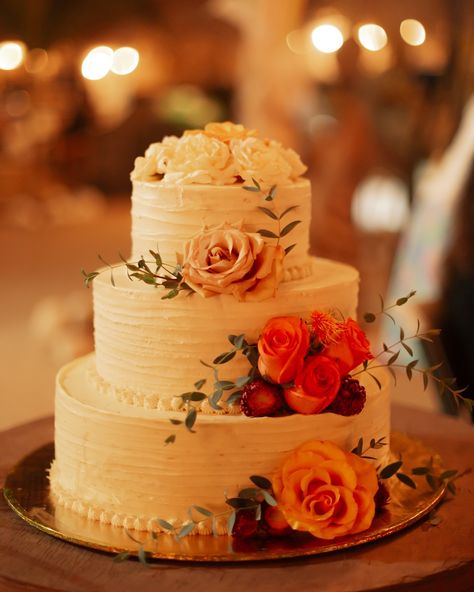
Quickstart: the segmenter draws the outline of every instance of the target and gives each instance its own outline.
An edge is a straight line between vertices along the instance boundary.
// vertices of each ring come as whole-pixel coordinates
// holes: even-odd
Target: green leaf
[[[368,374],[374,381],[377,385],[380,390],[382,389],[382,386],[380,380],[374,375],[368,372]]]
[[[381,471],[379,475],[381,479],[387,479],[393,476],[400,469],[402,465],[402,461],[397,461],[395,462],[390,464],[384,467]]]
[[[272,185],[270,189],[267,197],[271,197],[269,198],[274,199],[275,195],[276,195],[277,185]]]
[[[191,401],[196,402],[200,402],[207,398],[205,394],[201,392],[195,391],[191,391],[193,392],[188,392],[181,395],[181,398],[186,402]]]
[[[396,473],[396,477],[403,483],[413,489],[416,489],[416,485],[414,481],[407,475],[402,473]]]
[[[231,381],[224,380],[220,380],[215,382],[215,387],[216,389],[229,390],[235,388],[235,383]]]
[[[226,352],[219,355],[213,360],[213,364],[224,364],[231,360],[235,357],[236,352],[237,351],[233,350],[232,351]]]
[[[272,485],[271,481],[267,478],[262,476],[256,475],[252,475],[249,480],[253,483],[258,487],[262,489],[271,489]]]
[[[181,539],[189,534],[193,531],[195,527],[195,523],[191,522],[182,526],[178,533],[177,534],[177,539]]]
[[[142,563],[144,565],[148,565],[147,556],[147,554],[143,546],[140,546],[139,550],[138,551],[138,558],[141,564]]]
[[[431,489],[435,491],[438,488],[439,484],[438,479],[437,481],[436,477],[429,473],[428,472],[425,476],[425,478],[427,482]]]
[[[261,191],[261,187],[258,181],[253,177],[252,176],[252,181],[257,189],[260,191]]]
[[[237,509],[250,508],[255,506],[255,500],[251,499],[236,497],[232,498],[230,498],[226,499],[225,503],[235,509]]]
[[[368,312],[369,313],[365,313],[363,318],[366,323],[371,323],[375,321],[376,319],[376,315],[372,313]]]
[[[185,419],[185,425],[188,430],[193,433],[194,433],[193,427],[195,423],[197,416],[197,411],[195,407],[191,407],[188,411],[188,412]]]
[[[200,506],[194,505],[191,507],[201,514],[207,517],[209,517],[213,516],[213,512],[212,512],[209,510]]]
[[[284,249],[285,255],[287,255],[293,250],[296,245],[296,243],[293,243]]]
[[[238,388],[240,388],[252,381],[252,377],[247,375],[248,376],[242,376],[237,378],[235,382],[235,386]]]
[[[126,552],[122,552],[114,556],[113,561],[116,562],[122,562],[126,560],[130,557],[130,553]]]
[[[274,232],[264,229],[260,229],[256,231],[263,237],[267,238],[271,238],[278,239],[279,237]]]
[[[238,496],[240,498],[248,499],[252,499],[254,500],[259,496],[260,492],[260,490],[255,488],[249,487],[243,489],[239,491]]]
[[[164,529],[170,531],[174,531],[174,526],[165,520],[163,519],[158,519],[158,524]]]
[[[257,192],[256,193],[260,192],[260,189],[256,187],[252,186],[243,186],[243,189],[247,191],[253,192]]]
[[[443,480],[450,479],[458,474],[458,470],[447,470],[443,472],[442,472],[440,476],[440,479]]]
[[[227,522],[227,530],[229,535],[231,535],[235,524],[236,518],[236,513],[234,510],[229,516]]]
[[[363,438],[360,438],[356,447],[353,448],[351,452],[359,456],[362,454],[363,448]]]
[[[407,352],[410,356],[413,356],[413,351],[411,347],[406,344],[407,343],[402,342],[402,345]]]
[[[285,236],[294,229],[297,225],[301,223],[301,220],[297,220],[290,223],[283,228],[280,233],[280,237],[284,237]]]
[[[407,297],[403,297],[398,299],[397,298],[396,304],[397,306],[401,306],[405,304],[408,300],[408,298]]]
[[[239,401],[240,401],[243,392],[244,391],[240,390],[233,393],[227,398],[226,402],[228,405],[232,405]]]
[[[166,438],[164,442],[166,446],[167,445],[175,442],[176,438],[176,434],[171,434]]]
[[[195,388],[199,391],[206,383],[206,379],[200,379],[194,383]]]
[[[293,211],[299,207],[300,206],[290,206],[284,210],[282,214],[280,214],[279,218],[280,220],[290,212]]]
[[[209,368],[213,369],[215,368],[211,365],[207,363],[202,360],[200,360],[200,363],[206,367]]]
[[[452,481],[450,481],[447,486],[448,491],[453,495],[456,495],[457,492],[455,483]]]
[[[269,217],[274,220],[278,220],[278,216],[271,210],[268,208],[262,206],[258,206],[258,209],[262,211],[264,213]]]
[[[387,362],[388,367],[389,366],[393,364],[398,358],[400,353],[400,351],[397,351],[396,353],[391,356]]]
[[[403,341],[405,337],[405,335],[404,331],[402,327],[400,327],[400,341]]]
[[[179,294],[179,290],[178,289],[174,289],[172,290],[171,290],[164,296],[160,299],[171,299],[175,297]]]
[[[155,263],[158,269],[162,267],[162,259],[159,253],[154,251],[150,250],[150,254],[151,254],[155,261]]]
[[[273,506],[277,506],[277,502],[273,496],[267,491],[266,490],[262,490],[262,493],[264,498],[268,505]]]
[[[425,371],[423,374],[423,387],[425,392],[427,388],[428,386],[429,380],[428,373],[427,375]]]
[[[425,475],[429,472],[429,468],[427,467],[423,467],[423,466],[421,467],[417,467],[413,468],[411,472],[412,472],[413,475]]]
[[[174,425],[180,425],[184,422],[183,421],[178,419],[170,418],[169,421]]]

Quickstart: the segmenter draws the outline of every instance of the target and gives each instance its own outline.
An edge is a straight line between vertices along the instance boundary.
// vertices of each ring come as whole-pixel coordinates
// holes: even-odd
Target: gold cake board
[[[305,533],[296,532],[287,537],[240,539],[227,536],[188,536],[178,540],[174,536],[163,534],[154,538],[149,533],[133,531],[129,534],[125,529],[90,520],[60,506],[55,505],[49,494],[48,470],[54,455],[54,443],[49,443],[28,455],[14,467],[7,477],[4,488],[4,496],[9,505],[23,520],[41,531],[71,543],[98,550],[115,554],[127,552],[131,555],[138,555],[141,546],[145,549],[147,558],[203,562],[233,562],[267,560],[316,555],[345,549],[381,539],[408,527],[430,512],[442,498],[446,488],[445,483],[434,491],[428,487],[423,477],[416,477],[417,489],[407,487],[394,478],[384,482],[389,486],[391,498],[390,502],[382,512],[378,513],[369,529],[356,535],[341,537],[330,541],[315,538]],[[392,433],[391,451],[394,457],[402,457],[404,462],[403,468],[406,473],[412,467],[424,465],[432,458],[435,467],[441,467],[441,461],[438,455],[424,446],[420,441],[399,433]]]

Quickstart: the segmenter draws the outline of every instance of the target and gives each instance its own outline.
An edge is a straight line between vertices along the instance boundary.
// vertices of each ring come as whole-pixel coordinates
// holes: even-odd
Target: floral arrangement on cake
[[[186,130],[182,137],[169,136],[164,138],[162,142],[151,144],[143,157],[137,157],[131,176],[134,181],[158,181],[180,185],[189,184],[212,184],[227,185],[255,180],[260,183],[268,185],[289,183],[301,176],[307,170],[294,150],[285,148],[278,142],[266,139],[260,139],[256,130],[248,130],[241,125],[228,122],[207,124],[203,130]]]

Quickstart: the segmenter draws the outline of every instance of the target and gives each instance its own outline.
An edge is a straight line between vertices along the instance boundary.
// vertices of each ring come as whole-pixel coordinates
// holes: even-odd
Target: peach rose
[[[183,266],[183,279],[194,291],[205,297],[213,296],[217,294],[232,294],[240,301],[261,301],[274,296],[282,275],[284,252],[283,247],[267,245],[259,234],[245,232],[227,223],[211,229],[205,229],[187,242],[184,249]]]
[[[324,350],[324,355],[331,358],[338,364],[342,376],[345,375],[366,360],[372,359],[373,355],[370,351],[370,344],[365,334],[360,327],[357,322],[349,317],[344,324],[343,330],[338,340],[328,345]]]
[[[328,539],[364,531],[370,527],[375,513],[374,497],[378,489],[376,470],[370,463],[351,453],[344,451],[331,442],[314,440],[305,443],[291,453],[273,479],[273,490],[280,509],[294,530],[306,531],[319,538]]]
[[[298,371],[302,366],[309,347],[309,333],[304,321],[297,317],[287,316],[289,317],[274,317],[267,322],[259,338],[258,345],[259,356],[258,369],[263,376],[279,384],[289,383],[296,375]]]
[[[285,390],[284,395],[287,403],[289,407],[299,413],[308,414],[312,414],[319,413],[332,403],[339,390],[341,379],[339,369],[336,363],[329,358],[323,355],[315,355],[307,357],[303,366],[294,379],[295,386]]]
[[[188,130],[184,132],[184,135],[192,135],[198,133],[203,133],[206,135],[227,143],[233,139],[243,139],[256,136],[258,131],[254,130],[248,130],[242,125],[227,121],[225,122],[214,122],[206,124],[204,130]]]

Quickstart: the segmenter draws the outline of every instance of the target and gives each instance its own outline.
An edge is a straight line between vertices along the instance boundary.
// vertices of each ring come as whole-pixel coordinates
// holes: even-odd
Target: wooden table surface
[[[133,560],[117,563],[112,561],[111,556],[69,544],[31,528],[11,511],[2,497],[0,504],[0,592],[92,592],[107,591],[120,592],[177,591],[268,592],[300,590],[304,591],[339,592],[415,590],[419,592],[466,592],[474,590],[474,473],[469,473],[457,482],[458,490],[456,497],[445,501],[438,510],[439,524],[433,527],[425,520],[415,526],[376,543],[317,557],[240,565],[222,564],[197,564],[174,562],[153,562],[149,568]],[[418,437],[440,453],[447,468],[468,469],[473,465],[474,428],[463,421],[398,406],[393,413],[393,428]],[[46,418],[0,433],[0,485],[2,485],[9,468],[27,453],[53,439],[53,418]]]

